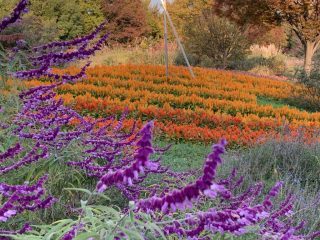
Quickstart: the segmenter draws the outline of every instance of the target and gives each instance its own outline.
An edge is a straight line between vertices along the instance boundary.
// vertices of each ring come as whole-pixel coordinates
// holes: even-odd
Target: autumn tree
[[[189,25],[202,14],[202,12],[211,7],[213,3],[213,0],[177,0],[172,3],[167,5],[168,10],[177,29],[181,36],[183,37],[185,32],[185,28]]]
[[[219,13],[229,17],[231,19],[241,25],[258,25],[264,27],[269,27],[273,25],[284,23],[288,24],[300,40],[304,48],[305,57],[304,68],[307,73],[310,73],[312,66],[312,60],[313,56],[319,47],[320,41],[320,1],[316,0],[216,0],[215,6],[215,10]]]
[[[121,43],[127,43],[139,38],[143,36],[147,32],[146,13],[143,4],[141,0],[102,0],[102,10],[105,16],[109,20],[108,29],[111,33],[111,39]]]

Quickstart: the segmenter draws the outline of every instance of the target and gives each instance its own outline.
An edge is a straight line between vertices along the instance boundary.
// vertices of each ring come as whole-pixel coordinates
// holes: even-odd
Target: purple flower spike
[[[20,19],[22,14],[27,12],[27,6],[29,1],[27,0],[21,0],[17,5],[11,14],[10,17],[5,17],[1,20],[0,21],[0,33],[7,27],[11,24],[16,22],[16,21]]]
[[[223,138],[219,144],[214,145],[212,148],[213,152],[208,155],[204,168],[202,177],[201,177],[192,184],[188,185],[182,189],[178,190],[174,190],[162,197],[157,197],[155,196],[151,198],[139,201],[137,205],[138,208],[147,211],[154,211],[159,210],[165,213],[169,212],[174,212],[178,209],[180,210],[184,210],[193,206],[192,202],[198,199],[201,194],[202,194],[210,198],[215,198],[218,194],[225,198],[230,198],[230,194],[228,190],[222,185],[217,184],[213,181],[216,173],[216,169],[218,165],[223,161],[219,156],[225,152],[225,146],[227,143]]]
[[[62,240],[71,240],[75,238],[78,232],[82,230],[84,226],[84,225],[85,224],[82,223],[78,224],[72,227],[72,229],[64,235],[61,239]]]
[[[5,152],[1,154],[0,155],[0,163],[4,162],[5,160],[9,158],[13,158],[16,155],[20,153],[23,149],[23,147],[19,144],[21,143],[17,143],[14,147],[10,148]]]
[[[21,160],[15,162],[10,165],[2,167],[0,167],[0,175],[11,171],[16,170],[26,165],[28,165],[39,160],[48,156],[48,151],[47,147],[44,146],[39,143],[37,143],[32,150],[25,155]],[[18,143],[15,148],[13,148],[16,152],[21,151],[20,146]],[[13,149],[8,149],[11,150]]]
[[[99,193],[105,191],[108,186],[118,184],[120,183],[132,186],[134,181],[139,180],[139,174],[145,174],[147,170],[154,170],[158,168],[158,164],[155,162],[151,162],[149,158],[151,154],[155,152],[152,146],[152,131],[154,126],[153,122],[149,122],[149,123],[145,125],[143,129],[140,131],[139,136],[141,136],[140,140],[137,141],[136,145],[138,148],[134,154],[134,159],[133,163],[129,166],[125,168],[114,171],[109,172],[102,177],[98,183],[96,188]]]
[[[0,235],[12,235],[23,234],[32,230],[32,228],[28,223],[24,225],[20,230],[14,231],[0,230]],[[8,238],[1,238],[0,236],[0,239],[7,240],[5,239],[10,239]]]
[[[42,77],[46,77],[51,78],[57,81],[63,81],[60,83],[64,83],[77,80],[85,76],[85,71],[89,65],[88,63],[82,68],[80,73],[74,76],[66,75],[62,75],[52,74],[51,69],[61,64],[69,63],[77,60],[86,59],[91,56],[97,51],[101,49],[109,36],[109,33],[103,34],[96,42],[92,42],[104,28],[107,22],[103,22],[97,29],[87,36],[69,41],[63,42],[55,42],[51,43],[35,48],[34,52],[41,50],[41,54],[35,54],[31,56],[28,56],[28,60],[31,62],[34,67],[34,69],[23,71],[18,71],[12,74],[15,77],[21,79],[29,79]],[[65,48],[75,48],[76,50],[69,51]],[[57,47],[62,47],[62,49],[54,49]],[[46,51],[43,53],[44,49]]]
[[[95,31],[88,35],[83,37],[74,39],[69,41],[59,42],[54,42],[36,47],[32,49],[36,52],[38,51],[51,49],[57,47],[66,47],[75,46],[84,43],[86,43],[94,39],[97,35],[97,34],[103,30],[107,23],[107,20],[106,20],[97,27]]]
[[[45,198],[45,190],[43,186],[49,176],[45,176],[41,177],[35,185],[30,186],[26,184],[22,185],[8,185],[4,183],[0,183],[0,195],[2,200],[2,204],[0,208],[0,222],[5,222],[7,221],[16,215],[21,213],[25,211],[33,211],[46,208],[51,207],[56,200],[50,196]],[[30,229],[30,225],[25,225],[25,227],[19,231],[13,232],[8,231],[0,229],[0,234],[11,234],[15,233],[17,234],[21,234]]]

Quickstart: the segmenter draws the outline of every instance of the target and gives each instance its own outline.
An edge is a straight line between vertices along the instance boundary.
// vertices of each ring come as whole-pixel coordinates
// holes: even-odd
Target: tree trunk
[[[318,47],[318,44],[316,42],[306,41],[305,46],[305,56],[304,65],[304,69],[308,76],[309,75],[310,75],[312,68],[312,60],[313,56],[316,51]]]

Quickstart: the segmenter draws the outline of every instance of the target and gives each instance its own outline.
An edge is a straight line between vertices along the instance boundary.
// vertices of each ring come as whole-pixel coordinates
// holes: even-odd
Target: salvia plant
[[[84,65],[77,75],[57,75],[51,69],[76,60],[86,59],[100,49],[110,34],[103,32],[106,21],[87,36],[63,42],[55,42],[28,49],[25,55],[30,65],[27,70],[8,71],[11,77],[19,79],[50,78],[51,84],[29,89],[18,95],[23,106],[10,122],[1,123],[0,128],[7,130],[16,141],[0,154],[0,176],[37,164],[40,161],[51,161],[59,158],[62,151],[75,142],[81,147],[81,156],[74,160],[58,162],[70,168],[79,170],[96,181],[96,187],[91,191],[84,189],[68,189],[82,192],[88,195],[87,201],[82,200],[79,208],[74,210],[79,217],[61,220],[48,225],[33,226],[28,222],[19,229],[0,229],[1,239],[102,239],[212,239],[218,236],[239,236],[249,234],[255,239],[316,239],[320,232],[304,235],[300,233],[304,226],[304,222],[296,225],[289,219],[293,212],[294,197],[291,193],[281,204],[275,204],[273,200],[277,197],[282,186],[281,182],[276,183],[272,189],[264,196],[262,183],[255,184],[242,193],[236,193],[244,178],[238,177],[234,170],[227,179],[217,179],[216,174],[218,166],[222,164],[222,155],[228,142],[224,139],[212,147],[212,151],[206,158],[202,174],[191,183],[184,185],[176,185],[178,189],[170,189],[175,179],[186,180],[192,173],[175,173],[161,165],[161,156],[169,148],[159,149],[153,146],[153,122],[149,122],[139,131],[134,125],[131,131],[125,131],[122,124],[128,113],[123,113],[119,120],[114,117],[99,119],[86,118],[63,104],[63,100],[58,98],[55,91],[61,85],[78,81],[84,77],[89,64]],[[49,208],[58,203],[55,196],[46,193],[45,184],[49,175],[43,175],[34,184],[27,182],[15,185],[10,185],[4,182],[0,183],[0,222],[8,223],[18,216],[30,212]],[[104,192],[111,187],[115,187],[130,201],[129,208],[118,209],[99,204],[99,198],[108,199]],[[21,0],[10,16],[0,20],[0,32],[12,23],[20,19],[22,14],[27,12],[28,0]],[[149,186],[145,180],[151,174],[161,175],[164,181]],[[4,110],[1,106],[0,113]]]

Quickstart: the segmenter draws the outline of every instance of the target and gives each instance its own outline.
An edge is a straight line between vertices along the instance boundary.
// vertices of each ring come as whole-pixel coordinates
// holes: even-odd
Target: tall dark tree
[[[111,33],[111,39],[121,43],[128,43],[134,40],[138,39],[144,35],[147,31],[146,13],[143,4],[141,0],[102,0],[102,10],[105,16],[109,20],[108,29]]]

